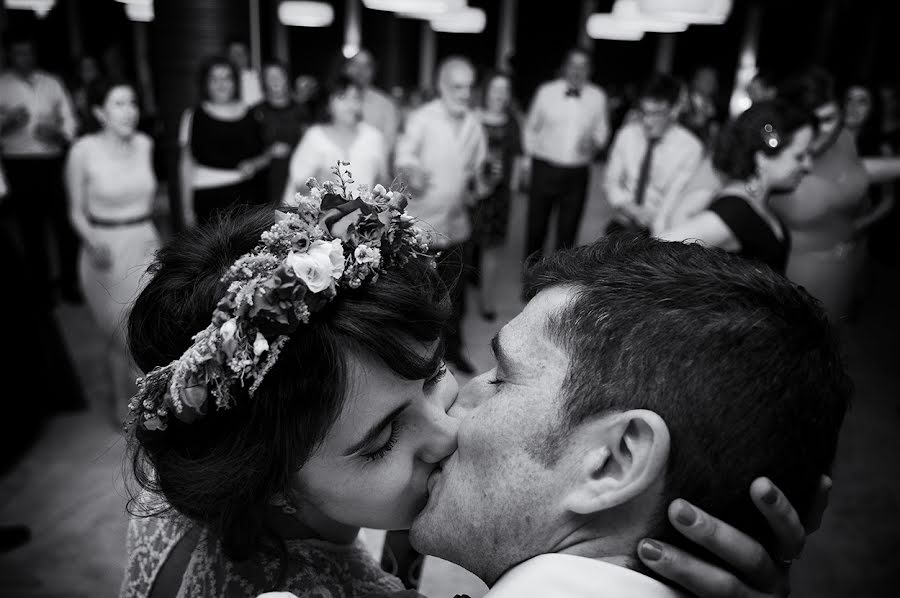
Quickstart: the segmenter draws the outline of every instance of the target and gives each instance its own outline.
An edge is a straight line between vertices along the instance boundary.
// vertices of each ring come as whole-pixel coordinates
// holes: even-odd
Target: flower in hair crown
[[[217,409],[228,409],[236,403],[235,390],[244,387],[251,398],[292,334],[340,293],[374,283],[383,271],[404,266],[410,259],[421,259],[435,265],[429,250],[429,236],[405,210],[408,198],[399,191],[389,191],[379,184],[371,190],[362,185],[355,188],[348,162],[339,161],[332,170],[337,179],[320,184],[312,178],[307,181],[309,195],[297,195],[276,212],[276,222],[262,236],[255,248],[235,261],[221,280],[228,286],[225,296],[219,301],[208,326],[193,337],[193,343],[180,358],[138,379],[139,392],[130,400],[130,415],[125,429],[139,426],[149,430],[165,430],[170,416],[188,423],[208,413],[212,399]],[[339,235],[331,231],[335,224],[351,221]]]

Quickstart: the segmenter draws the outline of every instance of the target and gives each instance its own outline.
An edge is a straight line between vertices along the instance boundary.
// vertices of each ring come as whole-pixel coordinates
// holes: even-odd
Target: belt
[[[101,218],[91,215],[88,216],[89,223],[93,226],[111,228],[117,227],[130,226],[147,222],[152,221],[152,215],[148,214],[128,219],[114,220]]]

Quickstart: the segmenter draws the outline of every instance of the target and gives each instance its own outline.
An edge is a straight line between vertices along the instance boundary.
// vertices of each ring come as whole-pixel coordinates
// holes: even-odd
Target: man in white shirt
[[[362,104],[362,113],[363,121],[377,128],[384,135],[385,145],[390,152],[394,149],[399,127],[399,112],[392,98],[382,91],[373,86],[376,66],[373,56],[367,49],[361,49],[358,53],[348,60],[345,66],[345,73],[363,89]]]
[[[589,165],[597,152],[605,146],[609,133],[606,95],[600,88],[590,83],[591,57],[585,50],[573,49],[568,52],[562,68],[562,77],[539,86],[529,111],[523,132],[525,151],[531,157],[529,198],[527,222],[526,256],[542,251],[545,245],[551,213],[557,208],[557,229],[556,248],[574,246],[588,187]]]
[[[249,52],[247,46],[243,41],[237,40],[231,40],[227,46],[227,54],[229,59],[235,66],[239,72],[240,80],[240,94],[241,100],[246,106],[251,107],[260,103],[264,98],[259,73],[251,68]]]
[[[761,269],[737,256],[691,244],[671,243],[634,235],[601,239],[590,245],[555,253],[528,271],[528,305],[491,341],[497,366],[464,387],[449,414],[461,417],[457,449],[428,480],[429,500],[409,532],[414,548],[466,567],[492,587],[488,598],[673,597],[679,594],[650,576],[645,563],[658,561],[672,546],[690,547],[680,534],[709,525],[716,516],[754,538],[773,555],[779,533],[770,534],[765,510],[791,501],[801,519],[821,513],[814,503],[821,498],[821,472],[830,469],[852,388],[824,312],[810,296],[773,271]],[[758,575],[771,577],[775,566],[757,545]],[[742,595],[737,579],[722,575],[723,595]],[[720,544],[715,551],[734,563],[736,553]],[[767,481],[756,478],[765,475],[784,491],[783,496]]]
[[[411,113],[396,146],[396,167],[400,181],[407,185],[412,196],[407,211],[433,231],[432,248],[442,253],[438,268],[451,290],[454,312],[446,340],[446,359],[462,373],[470,374],[475,371],[463,354],[463,342],[461,334],[461,320],[465,309],[464,296],[464,246],[471,236],[470,206],[487,192],[489,184],[484,178],[484,164],[487,153],[487,142],[482,126],[469,108],[476,72],[469,61],[460,57],[449,57],[440,64],[437,78],[439,97]]]
[[[681,86],[676,79],[664,74],[656,74],[649,79],[641,91],[638,100],[639,118],[623,126],[616,135],[611,147],[605,173],[604,188],[608,202],[615,212],[607,229],[607,234],[622,230],[633,230],[648,233],[666,220],[668,213],[676,208],[683,190],[702,160],[704,149],[699,139],[676,121],[676,109]]]
[[[67,146],[73,139],[77,128],[72,103],[63,86],[57,78],[37,68],[34,42],[27,38],[11,38],[7,45],[10,68],[0,75],[0,147],[10,193],[9,199],[23,242],[33,290],[40,301],[53,302],[54,271],[59,270],[59,290],[65,300],[81,302],[77,273],[78,240],[70,224],[62,180],[63,159]],[[53,245],[57,254],[52,259],[48,251]],[[52,231],[53,241],[47,238],[48,227]]]

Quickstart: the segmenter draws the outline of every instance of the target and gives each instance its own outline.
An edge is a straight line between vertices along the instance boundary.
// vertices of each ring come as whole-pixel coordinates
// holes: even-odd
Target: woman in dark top
[[[254,113],[261,127],[264,144],[270,148],[271,161],[268,171],[268,185],[269,201],[276,205],[280,200],[288,178],[290,155],[309,123],[309,112],[306,106],[296,101],[292,96],[286,67],[281,63],[272,61],[263,66],[262,77],[264,95],[265,99],[254,108]]]
[[[659,235],[663,239],[678,241],[699,241],[767,264],[784,274],[790,247],[790,237],[787,229],[769,206],[771,194],[795,189],[811,167],[809,147],[814,135],[813,118],[810,114],[781,100],[758,102],[727,126],[720,136],[713,157],[713,165],[728,180],[708,208],[682,224]]]
[[[499,253],[505,243],[510,209],[511,185],[515,161],[522,154],[521,131],[517,116],[512,108],[512,83],[509,75],[497,71],[487,78],[484,85],[484,105],[477,113],[485,131],[488,144],[487,159],[485,163],[488,177],[498,182],[492,193],[478,202],[473,213],[473,247],[479,282],[479,305],[482,316],[489,321],[495,319],[495,286],[498,275]]]
[[[269,158],[258,121],[240,100],[237,71],[227,59],[213,56],[200,69],[200,84],[202,103],[184,112],[179,135],[181,150],[181,180],[185,222],[189,225],[208,221],[216,211],[238,203],[258,204],[266,202],[265,180],[259,173],[268,166]]]

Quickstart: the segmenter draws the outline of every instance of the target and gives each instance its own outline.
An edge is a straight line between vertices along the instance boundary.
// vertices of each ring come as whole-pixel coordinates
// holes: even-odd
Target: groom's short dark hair
[[[821,474],[829,472],[852,388],[823,309],[809,294],[766,266],[714,249],[623,234],[549,256],[528,269],[527,297],[553,286],[573,286],[575,298],[548,321],[548,334],[568,352],[570,363],[563,387],[563,427],[548,436],[545,457],[551,462],[573,426],[607,411],[643,408],[661,415],[673,438],[661,506],[647,534],[684,547],[688,543],[669,526],[664,511],[673,498],[683,497],[770,546],[769,528],[750,501],[749,487],[754,477],[767,476],[783,490],[802,518],[810,510]]]

